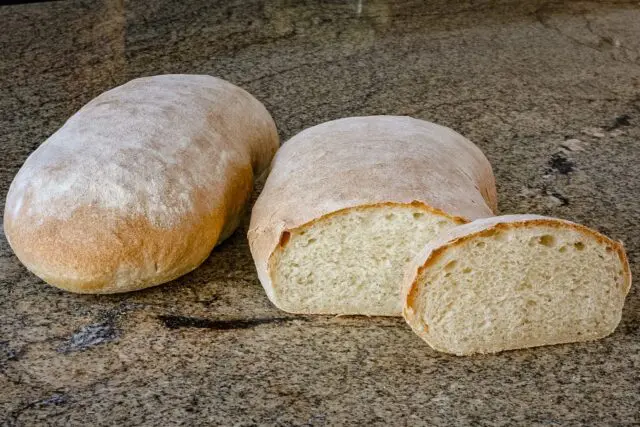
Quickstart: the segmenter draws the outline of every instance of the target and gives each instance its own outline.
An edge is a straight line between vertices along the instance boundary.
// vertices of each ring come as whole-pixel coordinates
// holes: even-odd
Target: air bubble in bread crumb
[[[542,235],[544,236],[540,236],[538,242],[542,245],[548,247],[553,247],[555,244],[555,237],[551,235]]]

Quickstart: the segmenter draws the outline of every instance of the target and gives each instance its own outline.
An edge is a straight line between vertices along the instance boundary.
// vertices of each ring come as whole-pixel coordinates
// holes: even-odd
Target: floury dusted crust
[[[4,218],[5,233],[15,253],[25,266],[48,283],[73,292],[106,293],[130,291],[163,283],[194,269],[206,258],[216,243],[230,235],[236,227],[252,188],[254,178],[265,170],[278,147],[278,137],[274,122],[262,104],[245,91],[221,79],[202,75],[165,75],[136,79],[102,94],[83,107],[29,157],[14,179],[8,194]]]

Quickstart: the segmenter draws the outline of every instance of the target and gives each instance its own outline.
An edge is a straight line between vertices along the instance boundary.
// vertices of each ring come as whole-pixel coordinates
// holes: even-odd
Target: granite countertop
[[[283,140],[314,124],[346,116],[380,114],[410,115],[452,127],[480,145],[493,164],[499,187],[501,213],[535,212],[579,221],[625,242],[633,274],[640,277],[640,9],[638,1],[429,1],[274,2],[142,1],[103,0],[50,2],[0,7],[0,190],[2,209],[9,184],[26,157],[73,113],[100,92],[139,76],[166,73],[205,73],[220,76],[247,89],[265,103],[274,116]],[[277,310],[268,301],[258,281],[247,246],[246,223],[197,270],[169,284],[131,294],[107,296],[72,295],[48,286],[22,268],[3,237],[0,241],[0,424],[5,425],[437,425],[628,425],[640,423],[640,290],[632,286],[618,330],[601,341],[463,358],[436,353],[410,331],[401,319],[295,316]]]

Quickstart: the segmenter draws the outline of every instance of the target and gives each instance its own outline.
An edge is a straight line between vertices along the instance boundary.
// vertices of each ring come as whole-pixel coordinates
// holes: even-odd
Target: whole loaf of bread
[[[194,269],[205,260],[215,245],[230,235],[237,226],[252,189],[254,177],[266,169],[279,145],[275,124],[264,106],[247,92],[221,79],[202,75],[164,75],[136,79],[100,95],[82,108],[28,158],[16,176],[8,193],[4,217],[5,234],[16,255],[29,270],[50,284],[70,291],[84,293],[114,293],[140,289],[169,281]]]

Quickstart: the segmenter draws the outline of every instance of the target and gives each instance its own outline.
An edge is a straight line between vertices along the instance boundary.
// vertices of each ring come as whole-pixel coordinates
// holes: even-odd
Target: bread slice
[[[253,209],[249,240],[260,279],[271,301],[285,311],[297,313],[401,316],[400,286],[403,269],[424,245],[441,231],[475,218],[492,216],[496,206],[495,182],[489,162],[475,145],[450,129],[431,123],[406,117],[376,116],[341,119],[307,129],[286,142],[277,154],[263,191]]]
[[[620,322],[623,305],[631,284],[631,273],[622,244],[586,227],[564,220],[534,215],[508,215],[479,220],[451,229],[429,243],[408,269],[404,282],[404,317],[415,332],[436,350],[459,355],[496,352],[513,349],[599,339],[612,333]]]

